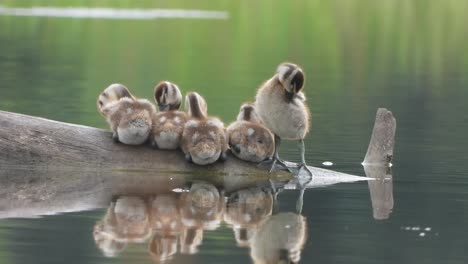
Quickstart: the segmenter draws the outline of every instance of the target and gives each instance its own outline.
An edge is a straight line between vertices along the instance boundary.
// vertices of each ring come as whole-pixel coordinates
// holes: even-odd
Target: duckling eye
[[[259,145],[260,144],[263,144],[263,140],[258,140]]]
[[[98,102],[101,107],[103,106],[103,103],[100,99],[99,102]]]

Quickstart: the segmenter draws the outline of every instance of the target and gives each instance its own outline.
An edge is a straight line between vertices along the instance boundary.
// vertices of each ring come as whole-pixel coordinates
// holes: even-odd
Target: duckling
[[[207,116],[207,106],[205,100],[197,92],[191,92],[186,95],[185,106],[189,116],[189,120],[185,124],[182,136],[181,147],[185,155],[186,159],[200,165],[204,165],[213,163],[219,159],[224,160],[226,159],[226,152],[228,148],[228,144],[224,124],[217,118]]]
[[[310,125],[310,112],[305,102],[305,94],[300,90],[304,87],[305,77],[302,69],[297,65],[290,63],[283,63],[278,66],[276,74],[259,87],[257,94],[255,104],[258,113],[265,126],[273,132],[275,140],[275,148],[273,160],[266,162],[271,163],[270,172],[274,169],[276,162],[291,171],[280,159],[278,155],[281,139],[298,140],[301,157],[301,161],[298,167],[298,173],[304,168],[312,178],[312,173],[306,164],[304,155],[305,153],[304,139],[309,131]]]
[[[258,226],[272,214],[273,204],[273,197],[270,192],[266,192],[260,188],[255,187],[253,188],[243,189],[233,193],[228,197],[226,207],[226,212],[224,215],[224,221],[228,224],[232,226],[238,246],[244,247],[249,246],[250,240]]]
[[[243,160],[254,162],[260,162],[272,158],[274,151],[274,140],[273,135],[266,127],[262,125],[260,119],[255,110],[255,106],[251,103],[246,103],[241,106],[239,115],[237,116],[237,120],[227,127],[227,133],[229,141],[229,145],[234,155]]]
[[[159,83],[155,88],[154,93],[154,98],[159,108],[159,112],[154,115],[152,129],[152,134],[151,138],[153,147],[161,149],[176,149],[179,147],[185,123],[187,121],[188,117],[186,113],[178,110],[181,104],[182,96],[178,86],[167,81]]]
[[[98,109],[101,114],[105,116],[102,110],[105,107],[112,103],[119,101],[120,99],[125,97],[133,99],[136,99],[130,92],[128,88],[122,84],[116,83],[110,85],[98,96],[97,105]]]
[[[124,85],[118,84],[112,84],[103,91],[99,96],[97,101],[99,112],[103,115],[113,131],[113,139],[118,142],[131,145],[138,145],[144,143],[148,138],[150,134],[152,126],[152,120],[156,110],[153,104],[151,104],[148,100],[135,98]]]

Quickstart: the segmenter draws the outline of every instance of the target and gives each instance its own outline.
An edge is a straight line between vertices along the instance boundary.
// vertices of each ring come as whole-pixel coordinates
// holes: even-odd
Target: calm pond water
[[[233,121],[242,102],[253,100],[256,88],[273,74],[278,63],[292,61],[302,66],[307,77],[305,90],[313,117],[312,131],[307,138],[306,160],[310,165],[319,166],[325,161],[333,162],[331,169],[356,175],[365,175],[361,162],[366,152],[377,107],[386,107],[392,111],[398,123],[392,180],[338,184],[305,190],[302,213],[296,211],[297,190],[283,189],[275,204],[271,185],[263,181],[232,187],[222,182],[192,181],[180,176],[131,173],[114,175],[93,171],[63,171],[33,172],[12,168],[0,170],[0,263],[150,263],[169,258],[173,263],[239,263],[284,258],[305,263],[467,263],[468,211],[467,119],[464,114],[468,109],[468,1],[451,0],[445,1],[402,0],[392,1],[351,0],[347,1],[189,1],[95,1],[7,1],[0,2],[0,110],[22,113],[66,122],[106,128],[106,124],[97,112],[95,104],[97,94],[111,82],[125,83],[135,95],[151,99],[153,86],[161,79],[173,80],[185,92],[196,90],[207,99],[210,114],[219,116],[227,123]],[[51,180],[58,177],[80,179],[83,188],[72,194],[63,189],[61,199],[47,200],[47,191],[59,187]],[[86,17],[89,10],[38,9],[38,4],[50,7],[113,8],[120,12],[120,19],[107,19],[108,9],[99,9],[92,18]],[[160,8],[170,9],[216,11],[207,17],[161,12]],[[298,160],[296,143],[285,142],[280,152],[285,159]],[[30,204],[14,205],[9,202],[29,196]],[[180,185],[159,184],[177,176]],[[136,17],[127,13],[136,7],[140,10]],[[144,192],[136,192],[141,184],[147,187]],[[170,192],[175,186],[184,192]],[[284,182],[274,182],[280,190]],[[40,217],[45,212],[57,213]]]

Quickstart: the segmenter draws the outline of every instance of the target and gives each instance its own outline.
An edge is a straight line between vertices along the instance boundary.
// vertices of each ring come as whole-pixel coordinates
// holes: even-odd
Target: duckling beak
[[[292,102],[293,99],[295,95],[295,93],[293,92],[286,91],[286,97],[288,102]]]
[[[167,104],[160,104],[159,107],[159,111],[168,111],[169,109],[169,105]]]

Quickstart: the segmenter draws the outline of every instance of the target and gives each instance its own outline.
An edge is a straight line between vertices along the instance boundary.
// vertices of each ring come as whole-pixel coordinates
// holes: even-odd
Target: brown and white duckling
[[[207,106],[205,100],[197,92],[191,92],[186,95],[185,106],[189,116],[189,120],[185,124],[181,143],[181,147],[185,155],[186,159],[200,165],[204,165],[213,163],[219,159],[226,160],[226,152],[228,148],[228,144],[224,124],[218,118],[212,117],[208,117],[207,112]]]
[[[151,139],[152,146],[161,149],[176,149],[179,147],[186,120],[187,121],[188,117],[186,113],[178,110],[181,104],[182,96],[180,91],[176,84],[165,81],[160,83],[155,87],[154,94],[154,98],[159,108],[159,112],[154,115]]]
[[[125,86],[121,84],[117,83],[109,85],[98,97],[97,104],[98,109],[103,116],[104,114],[102,111],[102,109],[110,104],[118,101],[122,98],[127,97],[132,99],[136,99],[130,92],[128,88]]]
[[[310,113],[305,101],[305,96],[301,91],[304,86],[305,76],[302,69],[297,65],[290,63],[283,63],[278,66],[276,74],[270,79],[260,86],[257,93],[255,105],[258,113],[265,126],[271,130],[275,137],[275,149],[270,171],[274,169],[275,164],[278,163],[290,170],[280,159],[278,155],[281,139],[298,140],[301,154],[301,162],[299,165],[299,171],[305,169],[312,177],[312,172],[307,168],[304,155],[305,153],[304,139],[310,128]]]
[[[271,159],[274,153],[274,136],[266,127],[262,125],[260,119],[255,110],[255,106],[250,103],[246,103],[241,106],[239,115],[237,116],[237,120],[228,126],[227,130],[229,145],[233,154],[243,160],[254,162],[260,162],[267,159]]]
[[[113,131],[113,139],[118,142],[131,145],[138,145],[144,143],[149,137],[152,127],[152,120],[156,110],[153,104],[151,104],[147,99],[137,99],[129,92],[128,88],[121,84],[112,84],[101,93],[98,98],[97,104],[99,112],[103,115]]]

